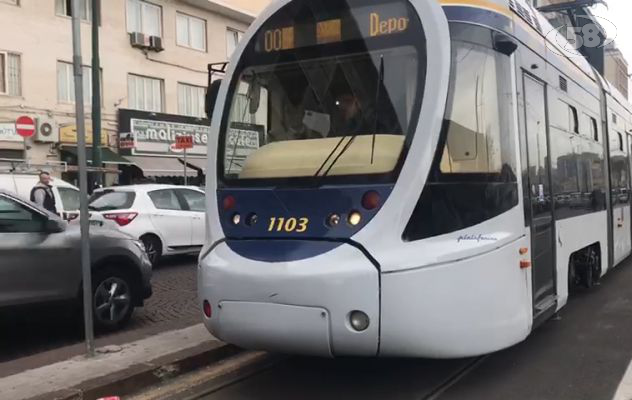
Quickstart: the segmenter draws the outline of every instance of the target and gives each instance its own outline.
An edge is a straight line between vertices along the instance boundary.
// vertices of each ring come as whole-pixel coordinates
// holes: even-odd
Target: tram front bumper
[[[378,354],[379,332],[379,273],[375,266],[357,248],[344,244],[327,253],[303,260],[279,262],[264,262],[247,259],[233,252],[226,243],[222,243],[200,261],[198,273],[198,292],[200,304],[207,301],[211,304],[211,318],[205,317],[204,322],[209,331],[222,340],[249,349],[253,349],[329,357],[346,355],[361,356],[374,356]],[[359,331],[353,327],[349,317],[355,311],[360,311],[368,317],[369,323],[367,328]]]

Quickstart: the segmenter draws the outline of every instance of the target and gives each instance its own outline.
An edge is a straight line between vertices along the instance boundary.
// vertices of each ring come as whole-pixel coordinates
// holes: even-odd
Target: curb
[[[197,346],[167,355],[158,358],[144,363],[136,364],[122,370],[101,377],[86,381],[74,387],[29,398],[28,400],[90,400],[112,395],[125,396],[139,391],[150,386],[159,384],[165,381],[235,355],[243,351],[235,346],[214,341],[201,344]]]

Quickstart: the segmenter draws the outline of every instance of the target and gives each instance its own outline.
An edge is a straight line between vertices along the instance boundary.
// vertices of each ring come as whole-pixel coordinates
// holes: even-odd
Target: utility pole
[[[72,6],[71,10],[72,18],[73,63],[75,94],[75,100],[77,135],[77,144],[80,196],[80,219],[81,241],[81,260],[83,287],[83,303],[85,338],[88,357],[94,356],[94,332],[93,323],[91,261],[90,252],[88,203],[86,149],[85,123],[83,89],[83,80],[81,46],[81,24],[80,20],[81,10],[80,3],[85,0],[72,0]]]
[[[92,133],[93,137],[92,156],[92,167],[99,169],[102,168],[101,137],[101,73],[99,51],[99,39],[100,7],[100,0],[90,0],[92,8]],[[95,170],[93,174],[95,184],[99,185],[103,184],[103,173],[99,170]]]

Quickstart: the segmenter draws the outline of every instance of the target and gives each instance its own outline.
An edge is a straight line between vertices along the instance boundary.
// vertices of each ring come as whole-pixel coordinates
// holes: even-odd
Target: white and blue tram
[[[198,288],[207,328],[218,338],[247,348],[326,356],[403,356],[449,358],[485,354],[516,344],[566,304],[570,291],[577,286],[589,287],[632,252],[630,201],[630,158],[632,146],[632,106],[581,58],[568,57],[546,34],[554,28],[525,0],[281,0],[272,3],[253,24],[240,45],[217,92],[209,144],[210,173],[207,184],[208,242],[200,257]]]

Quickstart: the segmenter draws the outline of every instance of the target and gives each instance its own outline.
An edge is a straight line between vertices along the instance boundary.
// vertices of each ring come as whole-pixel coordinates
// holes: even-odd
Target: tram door
[[[524,79],[524,110],[526,126],[529,188],[529,198],[531,209],[531,245],[533,300],[534,304],[534,319],[555,304],[555,265],[553,199],[551,185],[547,114],[546,109],[546,89],[543,83],[525,74]]]

